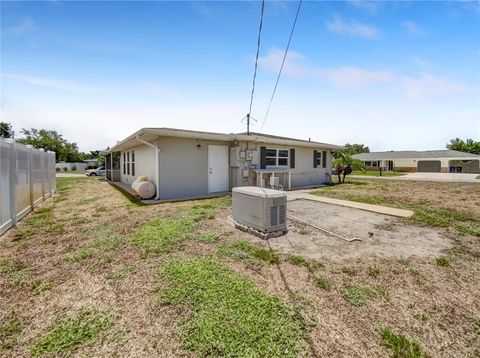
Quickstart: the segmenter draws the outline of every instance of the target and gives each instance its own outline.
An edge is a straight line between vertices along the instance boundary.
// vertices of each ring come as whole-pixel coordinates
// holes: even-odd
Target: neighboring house
[[[433,150],[429,151],[394,151],[363,153],[354,155],[353,158],[363,161],[368,170],[378,170],[381,168],[386,171],[421,172],[480,173],[480,155],[450,150]]]
[[[107,179],[130,185],[139,176],[147,176],[157,189],[156,199],[172,199],[202,197],[217,193],[229,192],[235,186],[265,186],[270,184],[270,177],[276,177],[276,184],[281,185],[285,190],[320,185],[331,181],[331,152],[344,147],[324,143],[253,133],[224,134],[166,128],[143,128],[102,153],[106,158]]]

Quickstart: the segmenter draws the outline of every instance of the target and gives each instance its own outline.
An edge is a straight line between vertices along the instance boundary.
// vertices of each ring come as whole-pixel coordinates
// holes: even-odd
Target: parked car
[[[105,168],[102,166],[99,167],[95,169],[92,169],[86,170],[86,175],[89,176],[105,176],[106,174]]]

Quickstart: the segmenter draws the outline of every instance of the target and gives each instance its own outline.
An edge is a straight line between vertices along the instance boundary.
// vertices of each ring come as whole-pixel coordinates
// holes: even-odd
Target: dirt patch
[[[286,253],[298,255],[313,259],[328,259],[337,261],[352,258],[359,258],[374,255],[382,257],[407,258],[414,256],[423,257],[437,257],[445,250],[452,247],[452,242],[439,231],[431,228],[408,225],[402,220],[389,216],[352,208],[306,200],[295,200],[288,203],[289,214],[302,220],[313,224],[347,238],[358,238],[362,241],[348,242],[336,237],[328,235],[312,227],[290,220],[289,225],[290,230],[287,235],[269,240],[270,246],[274,249],[279,249]],[[262,243],[262,239],[254,241]]]

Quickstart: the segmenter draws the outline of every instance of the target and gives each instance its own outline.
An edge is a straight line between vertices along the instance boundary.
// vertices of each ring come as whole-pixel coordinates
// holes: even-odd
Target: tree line
[[[21,138],[15,138],[17,142],[35,147],[44,149],[48,151],[52,151],[56,153],[56,162],[68,162],[72,163],[77,162],[82,162],[88,159],[100,159],[100,150],[91,151],[87,153],[79,151],[77,143],[68,141],[60,134],[56,130],[37,129],[33,128],[27,129],[23,128],[20,132]],[[15,137],[10,123],[0,122],[0,136],[6,138]]]

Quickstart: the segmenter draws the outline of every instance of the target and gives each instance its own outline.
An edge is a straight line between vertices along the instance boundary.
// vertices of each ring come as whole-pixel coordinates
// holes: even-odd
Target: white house
[[[353,157],[364,162],[368,170],[377,170],[380,168],[387,171],[422,172],[478,173],[480,173],[480,155],[451,150],[431,150],[429,151],[398,151],[376,152],[356,154]]]
[[[270,177],[276,177],[273,182],[281,186],[286,190],[290,189],[315,186],[330,182],[331,178],[331,152],[344,147],[336,145],[256,133],[225,134],[166,128],[143,128],[102,153],[106,158],[107,179],[130,185],[139,176],[147,176],[157,189],[155,200],[201,197],[230,191],[233,186],[265,186],[270,184]]]

